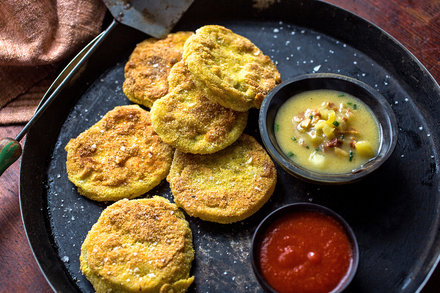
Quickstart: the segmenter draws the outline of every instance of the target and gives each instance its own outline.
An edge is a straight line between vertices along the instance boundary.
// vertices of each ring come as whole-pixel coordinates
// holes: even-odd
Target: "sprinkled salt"
[[[62,261],[66,263],[70,261],[68,260],[70,260],[68,256],[63,256],[61,259]]]
[[[125,151],[125,147],[123,146],[121,146],[120,149],[121,151]]]
[[[290,42],[289,40],[285,42],[286,47],[287,46],[291,43]]]
[[[321,65],[318,65],[314,67],[313,70],[315,71],[319,71],[319,70],[321,67]]]
[[[279,31],[279,29],[275,28],[273,30],[274,33],[278,33]]]
[[[157,64],[153,64],[153,67],[157,68],[159,65]]]
[[[421,126],[418,128],[421,132],[423,129],[423,127]]]

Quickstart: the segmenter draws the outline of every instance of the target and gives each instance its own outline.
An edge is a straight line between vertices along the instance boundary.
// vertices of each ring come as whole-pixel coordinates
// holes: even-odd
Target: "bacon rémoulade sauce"
[[[345,280],[353,261],[353,252],[350,240],[341,224],[331,216],[317,211],[299,211],[285,214],[269,225],[263,232],[257,254],[260,272],[266,281],[272,288],[281,293],[290,292],[301,293],[305,292],[310,293],[331,292],[339,288]]]

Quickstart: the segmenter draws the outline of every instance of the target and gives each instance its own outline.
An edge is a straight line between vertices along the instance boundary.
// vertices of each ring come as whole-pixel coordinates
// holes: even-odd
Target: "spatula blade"
[[[189,7],[192,4],[193,0],[103,0],[103,1],[115,19],[124,24],[137,29],[153,37],[160,38],[168,34],[184,13]]]

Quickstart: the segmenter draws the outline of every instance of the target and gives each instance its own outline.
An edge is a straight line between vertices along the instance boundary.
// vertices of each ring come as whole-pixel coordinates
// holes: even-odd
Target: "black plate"
[[[277,189],[269,202],[253,216],[239,223],[228,225],[215,224],[188,217],[194,236],[195,259],[192,271],[196,278],[190,292],[262,292],[252,272],[249,255],[252,235],[257,225],[267,214],[284,204],[305,201],[317,203],[333,209],[347,220],[357,236],[360,250],[359,270],[347,292],[413,292],[420,289],[434,268],[440,252],[439,221],[439,163],[440,89],[424,67],[406,50],[393,39],[373,25],[345,11],[318,1],[283,1],[261,11],[252,7],[252,1],[206,1],[195,2],[175,30],[193,30],[204,24],[222,24],[249,38],[276,62],[283,79],[310,72],[331,72],[344,74],[361,80],[380,91],[392,106],[397,118],[399,127],[399,141],[395,151],[387,163],[369,177],[356,184],[334,187],[309,184],[293,178],[279,168]],[[28,134],[21,165],[20,196],[24,225],[32,248],[38,262],[49,282],[56,291],[69,292],[73,291],[92,292],[92,287],[79,271],[80,244],[106,204],[89,201],[78,194],[66,176],[64,147],[68,141],[89,127],[115,106],[129,103],[121,91],[124,65],[135,44],[145,38],[145,35],[118,24],[85,64],[63,86],[58,97]],[[257,111],[252,110],[246,132],[258,138]],[[159,194],[172,199],[167,182],[163,183],[147,195]]]

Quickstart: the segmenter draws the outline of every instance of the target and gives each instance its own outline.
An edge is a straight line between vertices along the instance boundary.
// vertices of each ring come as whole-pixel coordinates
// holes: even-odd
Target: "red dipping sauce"
[[[347,275],[353,260],[353,253],[350,241],[344,229],[339,222],[330,216],[323,213],[311,211],[302,211],[284,215],[270,224],[264,233],[258,254],[261,273],[267,282],[272,288],[281,293],[291,292],[300,293],[306,292],[311,293],[330,292],[338,288]]]

